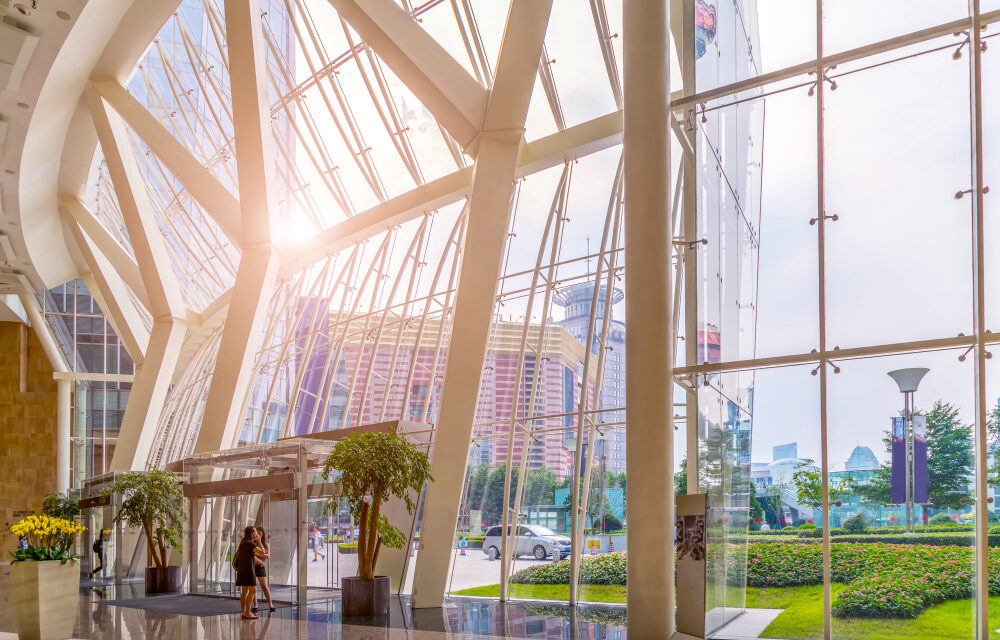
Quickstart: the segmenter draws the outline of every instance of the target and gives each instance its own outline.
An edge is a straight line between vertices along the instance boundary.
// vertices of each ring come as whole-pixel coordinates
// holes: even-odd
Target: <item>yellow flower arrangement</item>
[[[16,535],[24,537],[27,541],[27,549],[20,549],[12,554],[13,561],[32,560],[59,560],[64,563],[74,558],[70,551],[74,537],[79,534],[84,532],[86,528],[70,520],[42,515],[30,515],[10,527],[10,532]]]

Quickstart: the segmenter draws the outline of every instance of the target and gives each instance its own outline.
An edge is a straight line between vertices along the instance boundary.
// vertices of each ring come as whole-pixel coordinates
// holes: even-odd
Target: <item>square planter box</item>
[[[19,640],[63,640],[72,637],[78,610],[80,567],[76,560],[62,564],[58,561],[20,561],[11,564],[10,571],[11,593]]]
[[[390,580],[388,576],[377,576],[372,579],[363,579],[359,577],[345,577],[341,579],[342,593],[342,613],[345,618],[358,617],[383,616],[389,614],[390,590]]]

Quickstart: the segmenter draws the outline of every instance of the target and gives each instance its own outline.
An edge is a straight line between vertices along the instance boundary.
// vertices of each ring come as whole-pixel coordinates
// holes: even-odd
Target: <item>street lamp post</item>
[[[900,391],[904,396],[904,415],[906,439],[905,473],[906,491],[906,534],[914,534],[914,522],[915,514],[913,489],[914,467],[913,434],[912,426],[913,412],[913,396],[922,378],[929,372],[929,368],[909,368],[891,371],[887,374],[895,381]]]

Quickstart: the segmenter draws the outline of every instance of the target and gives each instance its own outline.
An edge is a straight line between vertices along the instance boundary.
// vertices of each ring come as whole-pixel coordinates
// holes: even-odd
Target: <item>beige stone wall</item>
[[[39,511],[45,493],[55,490],[56,476],[57,383],[53,378],[53,370],[34,332],[21,323],[0,322],[0,487],[0,524],[14,522],[19,511]],[[2,536],[3,560],[9,560],[8,552],[16,547],[16,536]]]

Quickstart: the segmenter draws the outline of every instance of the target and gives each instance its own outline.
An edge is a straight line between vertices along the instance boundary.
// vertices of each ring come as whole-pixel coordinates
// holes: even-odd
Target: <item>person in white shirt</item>
[[[760,531],[768,531],[771,529],[766,521],[763,521],[760,528]]]
[[[318,561],[319,557],[325,559],[325,554],[322,553],[321,548],[323,544],[323,537],[319,527],[314,527],[312,535],[313,537],[314,562]]]

